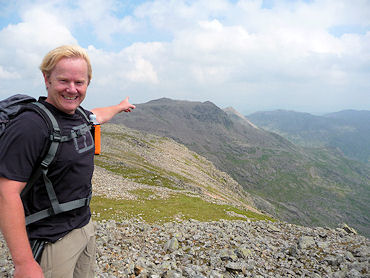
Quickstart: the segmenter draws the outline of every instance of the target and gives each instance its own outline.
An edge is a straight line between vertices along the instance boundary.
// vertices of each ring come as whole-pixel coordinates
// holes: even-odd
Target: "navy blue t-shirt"
[[[10,123],[0,139],[0,176],[12,180],[23,182],[27,182],[33,171],[40,161],[41,155],[48,142],[49,133],[47,124],[36,112],[25,111]],[[92,136],[90,132],[86,134],[60,144],[54,162],[49,166],[48,177],[52,183],[58,199],[60,203],[88,197],[92,189],[91,182],[94,166],[94,144]],[[42,239],[54,242],[74,229],[83,227],[89,222],[91,215],[89,206],[80,208],[44,219],[27,226],[28,235],[30,239]],[[23,203],[27,215],[52,207],[41,176],[27,195]],[[87,124],[86,120],[77,112],[72,115],[61,112],[50,104],[42,101],[53,114],[57,120],[62,132],[62,136],[67,136],[71,134],[71,130]],[[86,111],[88,115],[92,112]]]

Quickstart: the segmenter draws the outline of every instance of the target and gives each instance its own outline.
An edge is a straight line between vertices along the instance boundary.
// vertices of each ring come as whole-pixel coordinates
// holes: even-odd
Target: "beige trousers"
[[[61,239],[54,243],[47,244],[43,252],[40,264],[43,270],[45,278],[93,278],[95,273],[96,257],[95,228],[91,220],[86,226],[72,231]]]

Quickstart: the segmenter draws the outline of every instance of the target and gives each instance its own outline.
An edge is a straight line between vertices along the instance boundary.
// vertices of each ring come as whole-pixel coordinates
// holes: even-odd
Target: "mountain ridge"
[[[115,118],[114,123],[121,124],[139,130],[171,138],[212,161],[216,167],[228,173],[243,186],[244,190],[252,195],[258,207],[274,216],[293,223],[309,225],[325,225],[334,226],[341,222],[347,222],[363,233],[370,234],[368,226],[369,220],[368,189],[370,177],[370,169],[361,164],[354,163],[342,157],[340,153],[324,148],[308,149],[295,145],[278,134],[261,129],[257,129],[249,124],[243,124],[215,105],[210,102],[196,102],[165,99],[165,101],[158,100],[138,105],[134,113],[119,116]]]

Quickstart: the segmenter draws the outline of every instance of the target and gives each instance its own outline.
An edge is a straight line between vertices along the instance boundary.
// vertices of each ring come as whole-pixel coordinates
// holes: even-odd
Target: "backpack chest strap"
[[[53,207],[37,212],[26,217],[25,222],[26,220],[26,225],[28,225],[40,220],[60,213],[69,211],[86,206],[89,206],[92,196],[91,192],[88,197],[71,201],[64,203],[58,203],[59,210],[58,208],[59,213],[55,213],[53,209]]]

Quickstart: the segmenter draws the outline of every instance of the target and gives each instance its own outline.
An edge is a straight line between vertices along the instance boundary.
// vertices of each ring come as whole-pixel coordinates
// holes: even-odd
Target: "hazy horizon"
[[[120,0],[87,0],[67,1],[16,0],[12,1],[1,1],[0,22],[0,100],[17,92],[34,96],[45,95],[43,79],[38,67],[44,55],[52,49],[63,44],[77,44],[87,49],[93,68],[93,77],[84,106],[90,108],[114,104],[129,95],[131,103],[142,103],[163,97],[196,101],[211,101],[221,108],[231,106],[244,115],[259,111],[290,110],[318,115],[350,109],[367,110],[370,106],[370,1],[328,0],[171,0],[136,1]]]
[[[359,112],[363,111],[370,112],[370,108],[368,109],[344,109],[335,111],[331,111],[320,113],[314,113],[307,111],[300,111],[292,109],[285,109],[276,107],[269,110],[258,110],[252,111],[248,113],[244,113],[240,111],[234,107],[229,105],[230,106],[222,106],[218,105],[212,101],[210,100],[199,101],[195,100],[181,99],[176,99],[168,97],[163,96],[163,97],[158,98],[139,103],[133,103],[136,104],[144,104],[153,101],[159,100],[163,98],[172,99],[170,100],[179,101],[199,102],[203,103],[206,102],[210,102],[214,104],[220,108],[221,109],[225,109],[230,107],[234,109],[238,112],[243,114],[245,116],[255,113],[260,112],[265,112],[282,111],[293,112],[302,113],[306,113],[317,116],[325,116],[323,115],[334,113],[348,111],[354,111]]]

